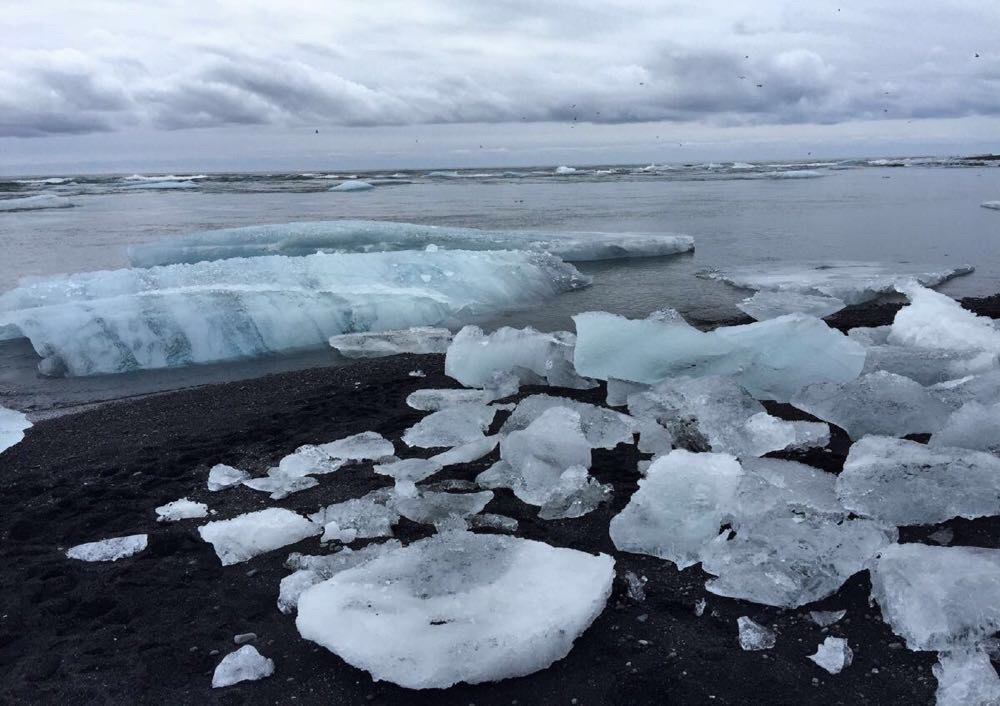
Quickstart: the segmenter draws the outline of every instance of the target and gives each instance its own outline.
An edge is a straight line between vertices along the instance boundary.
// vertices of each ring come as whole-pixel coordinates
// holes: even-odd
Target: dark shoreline
[[[225,569],[195,531],[199,520],[157,526],[152,508],[183,496],[207,502],[223,518],[273,505],[305,511],[362,494],[386,482],[364,465],[344,469],[312,488],[275,503],[245,487],[209,494],[203,485],[207,468],[222,461],[258,473],[296,447],[367,430],[379,431],[397,443],[402,432],[424,415],[405,406],[405,396],[418,388],[458,386],[443,374],[441,356],[399,356],[330,368],[318,368],[155,395],[39,422],[22,442],[0,456],[4,487],[0,502],[0,703],[271,703],[478,704],[593,704],[686,703],[934,703],[936,654],[908,652],[868,604],[868,574],[855,575],[835,596],[805,609],[783,610],[717,597],[704,591],[705,576],[698,567],[681,571],[655,558],[616,552],[607,535],[608,523],[636,488],[635,447],[594,451],[593,474],[616,489],[612,503],[575,520],[543,521],[503,490],[486,509],[518,518],[521,536],[586,551],[612,553],[619,576],[606,609],[566,658],[537,674],[498,683],[416,692],[379,682],[298,636],[293,617],[281,614],[274,604],[288,551],[320,552],[315,539]],[[210,689],[211,671],[243,631],[257,633],[256,646],[277,665],[272,678],[219,690]],[[104,565],[68,561],[61,552],[74,543],[139,532],[150,532],[150,549],[130,559]],[[902,530],[901,541],[919,540],[943,526],[954,530],[954,545],[1000,546],[1000,517]],[[855,662],[840,675],[830,676],[806,659],[828,633],[849,638]],[[745,615],[778,630],[777,646],[768,652],[742,652],[736,641],[736,618]],[[828,319],[838,329],[889,323],[896,309],[891,303],[852,307]],[[850,442],[836,429],[829,448],[804,455],[774,453],[838,472]],[[847,618],[825,630],[810,622],[807,609],[848,609]],[[622,578],[627,570],[648,578],[644,603],[628,599]],[[433,478],[471,478],[492,462],[493,457],[450,468]],[[962,303],[975,312],[1000,317],[999,295]],[[430,529],[403,521],[396,535],[405,542],[427,535]],[[603,403],[603,389],[585,392],[545,391]],[[802,413],[782,405],[767,405],[773,413],[802,418]],[[694,602],[704,597],[709,605],[703,617],[694,616]],[[409,376],[413,369],[425,371],[424,379]]]

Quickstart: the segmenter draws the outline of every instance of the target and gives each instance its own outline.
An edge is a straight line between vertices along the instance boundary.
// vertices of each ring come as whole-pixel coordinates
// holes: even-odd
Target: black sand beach
[[[158,526],[153,508],[183,496],[208,503],[220,519],[273,505],[304,511],[358,496],[389,481],[364,464],[346,467],[314,487],[276,502],[245,487],[210,494],[204,487],[207,469],[220,462],[259,473],[302,444],[324,442],[365,430],[381,432],[402,450],[401,433],[424,415],[405,406],[406,395],[419,388],[457,386],[443,374],[442,356],[399,356],[338,367],[307,370],[159,395],[38,422],[22,442],[0,456],[0,674],[0,703],[91,703],[522,704],[757,703],[780,704],[933,703],[936,683],[931,671],[937,654],[908,652],[870,604],[867,573],[856,575],[835,596],[807,608],[782,610],[714,596],[704,589],[706,575],[697,567],[682,571],[656,558],[617,552],[608,537],[608,524],[636,488],[638,452],[632,446],[594,452],[592,474],[615,487],[612,502],[579,519],[545,521],[503,489],[485,510],[517,518],[521,536],[584,551],[613,554],[618,578],[606,609],[564,659],[537,674],[502,682],[417,692],[378,682],[297,634],[293,617],[278,612],[275,601],[289,551],[321,552],[315,539],[226,568],[197,533],[198,520]],[[272,678],[211,690],[211,674],[222,656],[234,649],[234,634],[256,632],[258,649],[276,663]],[[64,549],[80,542],[149,531],[150,548],[132,558],[105,565],[66,560]],[[954,531],[954,545],[1000,547],[1000,518],[903,529],[900,541],[915,541],[946,525]],[[831,677],[807,659],[826,635],[847,637],[855,654],[854,665]],[[774,650],[744,653],[737,643],[736,618],[745,615],[777,630]],[[889,323],[894,305],[852,307],[829,320],[840,329]],[[829,448],[807,454],[775,454],[838,472],[850,442],[836,428]],[[476,463],[450,467],[430,480],[473,477],[493,462],[496,452]],[[847,618],[827,629],[809,620],[808,609],[847,609]],[[629,599],[622,578],[627,570],[647,578],[644,602]],[[1000,296],[962,302],[976,312],[1000,318]],[[428,534],[431,528],[403,521],[396,534],[404,543]],[[545,388],[547,392],[603,403],[604,387],[583,393]],[[768,405],[770,412],[791,418],[806,418],[790,406]],[[695,616],[695,601],[707,599],[704,616]]]

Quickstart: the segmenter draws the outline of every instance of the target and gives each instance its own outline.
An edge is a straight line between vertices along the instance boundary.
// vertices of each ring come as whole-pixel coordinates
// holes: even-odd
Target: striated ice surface
[[[836,482],[837,495],[844,506],[858,514],[876,518],[895,525],[931,525],[956,517],[973,518],[1000,514],[1000,458],[987,453],[943,446],[931,446],[895,438],[868,436],[855,443],[851,448],[843,469]]]
[[[0,453],[20,442],[25,436],[24,431],[32,427],[31,423],[23,413],[0,406]]]
[[[364,565],[335,574],[331,579],[306,590],[299,598],[297,626],[302,637],[318,643],[356,667],[368,671],[376,681],[386,680],[411,689],[444,688],[460,682],[478,683],[525,675],[545,668],[568,654],[574,641],[603,610],[614,579],[614,561],[606,555],[595,555],[501,535],[479,535],[459,531],[440,534],[385,553]]]
[[[796,607],[831,596],[854,574],[868,567],[878,551],[897,539],[896,529],[868,519],[832,521],[827,517],[807,515],[763,517],[741,522],[733,538],[724,531],[701,552],[702,569],[717,577],[706,584],[707,590],[719,595],[780,607]]]
[[[403,434],[402,439],[409,446],[423,448],[452,447],[482,440],[492,422],[497,410],[493,407],[481,404],[462,404],[456,406],[446,407],[425,417]]]
[[[541,505],[538,516],[545,520],[572,518],[580,517],[590,512],[603,502],[610,500],[612,493],[612,486],[600,483],[591,476],[585,467],[575,466],[564,471]]]
[[[829,636],[817,647],[816,652],[808,658],[830,674],[838,674],[845,668],[851,665],[853,661],[853,653],[846,639]]]
[[[331,457],[348,461],[375,460],[394,455],[395,451],[393,444],[378,433],[370,431],[352,435],[335,441],[319,445],[319,449]]]
[[[966,376],[962,378],[936,384],[928,388],[930,392],[954,409],[961,407],[965,403],[974,401],[987,405],[1000,404],[1000,369],[986,373]]]
[[[1000,703],[1000,678],[992,664],[989,656],[981,649],[965,648],[942,653],[937,664],[931,669],[938,682],[936,697],[936,706],[995,706]]]
[[[407,353],[421,354],[438,353],[445,353],[453,335],[448,329],[431,327],[413,327],[408,329],[392,331],[351,333],[332,336],[328,343],[343,356],[349,358],[366,358],[386,356]]]
[[[495,435],[469,442],[453,448],[431,457],[430,460],[438,464],[442,467],[452,465],[468,463],[478,460],[492,452],[499,443],[499,436]]]
[[[0,199],[0,213],[5,212],[26,211],[59,208],[69,208],[75,205],[71,200],[65,197],[54,194],[38,194],[32,196]]]
[[[870,434],[896,436],[937,431],[951,412],[951,408],[937,396],[913,380],[896,374],[881,371],[867,374],[847,383],[819,383],[803,388],[790,402],[798,408],[844,429],[854,440]]]
[[[373,189],[374,187],[371,183],[360,180],[348,180],[329,188],[328,191],[340,192],[357,191],[367,191]]]
[[[514,411],[501,427],[500,434],[506,434],[526,428],[546,410],[555,407],[562,407],[574,410],[580,415],[581,427],[588,442],[593,448],[612,449],[620,443],[629,444],[633,442],[633,435],[638,427],[636,421],[627,415],[588,403],[579,402],[568,398],[539,394],[527,397],[520,401]]]
[[[898,345],[881,344],[869,345],[865,346],[867,355],[863,373],[884,371],[908,377],[923,385],[932,385],[964,377],[988,372],[1000,367],[996,353],[977,351],[962,351],[922,348]]]
[[[973,401],[965,404],[951,415],[940,429],[932,435],[929,446],[946,446],[985,451],[1000,456],[1000,404],[986,405]]]
[[[586,279],[571,266],[545,253],[437,251],[251,258],[159,267],[82,273],[32,280],[0,296],[0,327],[13,326],[29,339],[38,354],[49,361],[57,360],[70,375],[85,375],[233,360],[272,353],[322,347],[336,334],[456,323],[465,318],[535,303],[553,295],[587,285]]]
[[[253,645],[245,645],[237,650],[226,655],[217,666],[213,674],[212,683],[212,688],[222,688],[246,681],[255,681],[271,676],[274,672],[274,663],[271,659],[263,657]]]
[[[896,634],[904,638],[909,649],[943,651],[972,646],[1000,630],[1000,550],[971,547],[943,547],[909,543],[890,546],[884,549],[872,572],[872,595],[879,605],[884,619]]]
[[[826,317],[843,309],[846,305],[842,300],[832,297],[783,291],[760,291],[736,304],[738,309],[758,321],[768,320],[792,313],[799,313],[820,318]]]
[[[737,619],[739,644],[741,648],[746,651],[755,651],[771,649],[775,646],[776,640],[776,634],[771,630],[757,623],[746,616],[742,616]]]
[[[106,539],[74,546],[66,551],[66,557],[88,562],[113,561],[132,556],[146,549],[148,542],[148,534],[138,534]]]
[[[698,562],[702,549],[718,535],[720,526],[733,507],[742,471],[740,465],[731,455],[710,453],[693,453],[683,450],[675,450],[653,463],[626,507],[610,521],[610,537],[619,550],[650,555],[673,561],[681,570]]]
[[[969,265],[932,272],[919,273],[911,270],[899,269],[872,263],[844,262],[817,264],[791,265],[765,268],[758,265],[705,273],[705,277],[723,281],[739,288],[772,292],[788,292],[837,298],[848,304],[859,304],[881,295],[895,292],[897,286],[915,281],[924,286],[932,287],[957,276],[971,273],[974,269]]]
[[[397,499],[396,506],[401,515],[414,522],[433,525],[440,529],[458,527],[465,528],[465,519],[482,511],[494,496],[492,491],[469,493],[436,492],[423,490],[416,497],[401,497]]]
[[[192,501],[185,497],[155,508],[157,516],[157,520],[161,522],[174,522],[186,519],[196,519],[205,517],[208,513],[208,506],[203,503]]]
[[[199,533],[203,540],[212,544],[222,564],[226,566],[246,561],[256,556],[297,542],[320,533],[323,529],[295,512],[280,508],[269,508],[261,511],[247,513],[230,519],[210,522],[199,528]]]
[[[245,471],[223,464],[217,464],[210,469],[207,481],[207,487],[209,491],[215,492],[223,490],[230,487],[240,485],[245,481],[250,479],[250,475]]]
[[[486,529],[504,532],[513,533],[518,530],[519,524],[517,520],[508,516],[492,513],[480,513],[466,518],[469,529]]]
[[[964,352],[988,352],[996,356],[1000,348],[1000,330],[992,319],[977,315],[965,309],[956,301],[947,296],[916,285],[911,284],[898,287],[909,298],[910,304],[904,307],[896,314],[888,336],[888,343],[912,347]]]
[[[487,230],[378,221],[340,220],[263,225],[200,232],[159,242],[130,246],[129,256],[133,266],[148,267],[158,265],[274,255],[303,256],[321,251],[337,253],[363,253],[383,251],[422,250],[429,246],[451,250],[513,250],[547,252],[567,261],[581,261],[669,255],[693,250],[695,241],[687,235],[666,234]]]

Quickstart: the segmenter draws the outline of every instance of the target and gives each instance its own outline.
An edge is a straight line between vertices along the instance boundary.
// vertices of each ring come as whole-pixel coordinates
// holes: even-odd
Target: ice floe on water
[[[834,297],[807,294],[788,291],[758,291],[752,296],[736,304],[737,308],[758,321],[766,320],[793,313],[799,313],[823,318],[843,309],[846,305],[843,301]]]
[[[613,584],[614,562],[610,557],[554,547],[538,542],[495,535],[477,535],[461,531],[446,533],[381,553],[378,557],[305,590],[298,598],[297,628],[302,636],[323,646],[358,668],[367,670],[376,681],[385,680],[413,689],[448,687],[459,682],[478,683],[528,674],[544,668],[568,654],[574,641],[602,611]]]
[[[983,208],[994,210],[1000,210],[1000,201],[987,201],[980,204]]]
[[[271,676],[274,672],[274,661],[261,655],[256,648],[251,645],[245,645],[239,649],[226,655],[220,662],[213,673],[212,688],[222,688],[246,681],[254,681]]]
[[[251,512],[229,519],[210,522],[198,528],[200,536],[212,545],[222,564],[226,566],[246,561],[256,556],[297,542],[322,533],[322,528],[299,514],[283,508],[269,508],[255,512]]]
[[[362,180],[348,180],[327,189],[328,191],[337,192],[367,191],[375,188],[373,184]]]
[[[73,546],[66,551],[66,557],[87,562],[104,562],[109,561],[113,562],[123,558],[127,558],[145,550],[148,545],[148,534],[137,534],[126,536],[106,539]]]
[[[31,211],[36,210],[69,208],[76,205],[69,198],[55,194],[44,194],[30,196],[0,199],[0,213],[5,212]]]
[[[445,353],[453,337],[449,329],[430,327],[415,327],[397,331],[368,332],[341,334],[330,338],[328,343],[342,355],[349,358],[364,358],[377,357],[407,353],[425,354],[430,353]]]
[[[275,255],[304,256],[320,252],[341,253],[371,253],[381,251],[422,250],[429,247],[452,250],[517,250],[549,253],[568,261],[584,261],[640,257],[656,257],[688,252],[694,249],[694,240],[689,236],[676,234],[585,232],[484,230],[446,226],[435,226],[383,221],[338,220],[263,225],[199,232],[167,240],[130,246],[128,255],[133,266],[145,267],[231,258],[244,258]]]
[[[13,446],[23,440],[26,430],[32,427],[31,423],[23,413],[0,406],[0,453]]]

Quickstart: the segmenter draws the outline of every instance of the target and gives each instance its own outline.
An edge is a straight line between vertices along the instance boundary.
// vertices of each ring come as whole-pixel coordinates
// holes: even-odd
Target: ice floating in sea
[[[31,423],[23,413],[0,406],[0,453],[20,442],[24,438],[26,430],[32,427]]]
[[[741,648],[746,651],[755,651],[771,649],[775,646],[776,640],[776,634],[771,630],[757,623],[746,616],[742,616],[737,619],[739,644]]]
[[[361,432],[329,443],[319,445],[319,449],[331,457],[348,461],[376,460],[393,455],[395,451],[393,444],[380,434],[371,431]]]
[[[425,417],[403,434],[402,439],[407,445],[425,448],[453,447],[481,440],[492,422],[497,410],[489,405],[477,404],[463,404],[444,408]]]
[[[543,669],[568,654],[574,641],[602,611],[613,584],[614,562],[611,558],[500,535],[478,535],[465,532],[448,532],[385,552],[372,561],[340,573],[300,594],[296,624],[302,636],[331,650],[352,665],[368,671],[376,681],[386,680],[411,689],[445,688],[459,682],[478,683],[525,675]]]
[[[758,321],[766,320],[792,313],[798,313],[823,318],[843,309],[846,305],[842,300],[832,297],[782,291],[758,291],[751,297],[743,300],[736,304],[737,308]]]
[[[994,210],[1000,210],[1000,201],[988,201],[981,203],[981,207]]]
[[[423,354],[428,353],[445,353],[453,335],[448,329],[429,327],[413,327],[406,330],[341,334],[330,338],[328,343],[343,356],[349,358],[365,358],[386,356],[407,353]]]
[[[776,171],[765,172],[761,175],[766,178],[779,180],[786,179],[809,179],[823,177],[825,173],[815,170],[782,170]]]
[[[357,191],[366,191],[371,190],[375,187],[371,183],[359,180],[348,180],[329,188],[328,191],[340,192]]]
[[[15,326],[43,358],[59,360],[70,375],[85,375],[229,360],[291,350],[323,347],[334,334],[363,330],[392,330],[410,326],[433,325],[528,304],[588,283],[572,266],[543,253],[437,251],[252,258],[163,267],[73,274],[35,280],[0,295],[0,327]]]
[[[210,469],[207,481],[207,487],[209,491],[215,492],[223,490],[230,487],[240,485],[245,481],[250,479],[250,475],[245,471],[223,464],[217,464]]]
[[[269,508],[264,510],[243,514],[231,519],[210,522],[200,527],[198,531],[203,540],[212,544],[222,564],[226,566],[246,561],[256,556],[297,542],[320,533],[323,529],[295,512],[280,508]]]
[[[931,670],[938,681],[935,706],[994,706],[1000,703],[1000,680],[988,654],[981,649],[975,648],[965,648],[941,653],[939,661]]]
[[[909,649],[945,651],[972,646],[1000,630],[1000,550],[974,547],[943,547],[907,543],[885,547],[872,572],[872,595],[879,605],[884,619],[896,634],[904,638]]]
[[[514,411],[503,424],[500,433],[504,435],[526,428],[545,411],[554,407],[562,407],[574,410],[580,415],[581,428],[589,444],[594,448],[612,449],[620,443],[629,444],[633,442],[633,433],[639,429],[636,420],[627,415],[591,404],[580,402],[567,398],[540,394],[527,397],[520,401]]]
[[[147,181],[143,181],[127,184],[119,188],[126,190],[157,190],[190,189],[197,188],[197,184],[193,181],[187,180],[183,180],[179,181],[171,179],[165,179],[161,180],[154,179]]]
[[[208,508],[206,504],[198,502],[192,501],[186,497],[168,503],[155,509],[156,514],[158,515],[157,520],[161,522],[174,522],[185,519],[196,519],[205,517],[208,513]]]
[[[847,304],[859,304],[885,294],[895,293],[897,286],[914,281],[931,288],[957,276],[971,273],[974,268],[967,265],[934,272],[916,272],[911,269],[893,268],[881,264],[850,262],[834,262],[821,264],[786,265],[775,267],[767,267],[760,265],[735,268],[728,270],[704,272],[702,276],[722,281],[739,288],[760,291],[789,292],[838,298]]]
[[[573,167],[562,165],[564,166],[558,166],[554,171],[554,173],[562,175],[567,174],[571,174],[577,172],[577,169]]]
[[[67,208],[76,206],[71,200],[65,197],[54,194],[40,194],[31,196],[4,199],[0,199],[0,213],[7,212],[27,211],[49,209]]]
[[[853,661],[853,653],[846,639],[829,636],[817,647],[817,652],[808,658],[830,674],[838,674],[845,668],[851,665]]]
[[[146,549],[148,542],[148,534],[138,534],[106,539],[74,546],[66,551],[66,557],[88,562],[113,561],[132,556]]]
[[[988,453],[944,446],[932,446],[890,437],[868,436],[855,443],[851,448],[843,469],[836,482],[837,495],[844,506],[857,514],[876,518],[895,525],[931,525],[956,517],[971,519],[986,516],[1000,515],[1000,458]]]
[[[888,343],[919,348],[961,352],[988,352],[995,358],[1000,350],[1000,329],[992,319],[977,315],[963,308],[955,299],[911,283],[898,285],[898,289],[906,295],[910,302],[897,313],[889,330]]]
[[[945,422],[941,429],[934,433],[929,443],[932,447],[945,446],[984,451],[1000,456],[1000,404],[986,405],[973,401],[965,404],[951,415]]]
[[[133,266],[148,266],[273,255],[304,256],[319,252],[352,253],[367,253],[379,251],[422,250],[430,246],[450,250],[523,250],[549,253],[568,261],[583,261],[672,255],[694,250],[694,241],[690,236],[673,234],[484,230],[443,226],[433,226],[385,221],[335,220],[264,225],[199,232],[167,240],[131,246],[128,255]]]
[[[242,647],[226,655],[220,662],[213,673],[212,688],[222,688],[246,681],[255,681],[271,676],[274,671],[274,663],[271,659],[263,657],[253,645],[245,645]]]

